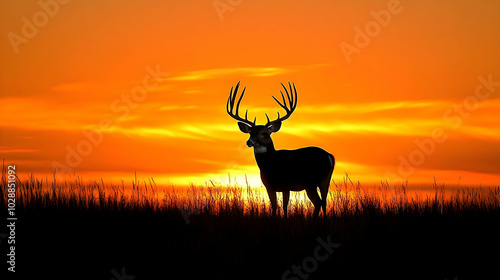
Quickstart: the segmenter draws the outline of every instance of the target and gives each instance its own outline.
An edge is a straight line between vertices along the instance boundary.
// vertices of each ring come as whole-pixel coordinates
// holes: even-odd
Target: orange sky
[[[259,182],[253,151],[245,146],[247,138],[224,110],[230,87],[239,81],[248,88],[242,106],[259,124],[265,121],[264,111],[274,117],[279,107],[270,96],[279,94],[280,82],[294,82],[299,93],[297,110],[273,137],[276,149],[291,149],[307,146],[320,146],[336,156],[337,162],[334,179],[338,180],[347,174],[363,183],[385,181],[433,182],[433,178],[449,184],[499,185],[500,179],[500,38],[500,1],[284,1],[67,1],[45,0],[42,6],[36,1],[0,1],[1,24],[0,57],[0,153],[7,163],[16,165],[20,173],[49,174],[54,167],[77,175],[115,180],[132,176],[153,177],[158,182],[181,184],[211,180],[226,182],[228,172],[242,182],[245,173],[255,185]],[[112,126],[102,132],[100,124]]]

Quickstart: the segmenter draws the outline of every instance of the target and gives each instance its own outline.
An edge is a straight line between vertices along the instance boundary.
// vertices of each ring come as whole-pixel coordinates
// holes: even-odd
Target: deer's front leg
[[[276,192],[271,190],[268,188],[266,188],[271,204],[272,212],[272,216],[274,217],[276,216],[277,204],[277,197]]]

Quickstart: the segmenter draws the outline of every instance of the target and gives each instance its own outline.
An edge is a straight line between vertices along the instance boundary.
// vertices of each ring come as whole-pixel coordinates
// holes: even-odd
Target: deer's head
[[[286,111],[286,115],[282,117],[278,113],[278,119],[271,121],[266,112],[267,123],[264,125],[256,125],[256,117],[253,122],[248,120],[247,117],[248,109],[245,113],[245,118],[239,117],[239,109],[240,103],[244,95],[246,88],[244,88],[240,97],[239,98],[235,109],[234,107],[240,83],[239,81],[233,91],[233,87],[232,87],[227,103],[227,113],[233,118],[238,121],[238,128],[244,133],[250,134],[250,137],[246,143],[248,147],[254,147],[256,153],[260,153],[267,152],[269,149],[274,150],[271,134],[277,132],[281,127],[282,121],[288,119],[295,110],[297,103],[297,92],[294,84],[289,84],[290,93],[282,83],[283,88],[285,91],[287,97],[287,101],[282,91],[280,91],[283,103],[279,101],[273,96],[274,100]]]

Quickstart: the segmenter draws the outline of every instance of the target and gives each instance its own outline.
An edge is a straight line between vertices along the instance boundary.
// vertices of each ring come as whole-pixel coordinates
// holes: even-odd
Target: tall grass
[[[71,181],[58,182],[55,178],[51,181],[30,175],[25,181],[16,178],[16,206],[22,209],[70,209],[74,211],[98,211],[102,210],[123,211],[137,211],[146,210],[154,212],[182,211],[190,213],[202,213],[208,215],[224,215],[231,214],[255,216],[270,216],[271,211],[266,191],[263,187],[255,188],[250,186],[222,185],[211,181],[205,186],[176,187],[172,186],[157,186],[152,178],[142,182],[133,181],[128,187],[122,180],[121,184],[106,183],[102,180],[84,182],[81,177]],[[418,192],[409,193],[407,184],[392,188],[385,182],[371,188],[364,188],[360,183],[353,184],[346,173],[346,178],[341,182],[333,182],[327,199],[327,217],[338,217],[372,213],[387,214],[403,214],[421,215],[431,213],[439,214],[466,211],[488,211],[500,208],[500,186],[487,188],[481,187],[462,187],[449,190],[434,183],[433,194]],[[311,217],[314,208],[304,192],[292,193],[288,210],[290,216],[298,216]],[[6,207],[7,195],[7,175],[4,168],[2,175],[0,193],[0,204]],[[282,201],[279,200],[279,214],[282,215]]]
[[[62,279],[77,271],[92,280],[95,275],[110,279],[110,269],[127,266],[127,271],[144,279],[153,279],[167,270],[181,273],[183,279],[199,279],[213,274],[218,279],[281,279],[283,272],[313,255],[313,251],[318,245],[317,238],[330,236],[333,241],[342,244],[308,279],[369,279],[354,276],[386,276],[386,270],[379,270],[390,262],[394,268],[389,271],[403,280],[409,271],[424,279],[450,278],[458,272],[477,272],[475,265],[491,262],[488,254],[482,254],[481,248],[499,249],[497,222],[500,215],[500,187],[479,188],[471,187],[450,188],[436,183],[427,191],[417,191],[406,184],[395,186],[383,183],[367,187],[351,181],[347,175],[341,182],[332,182],[328,198],[327,216],[316,219],[311,216],[314,208],[305,193],[292,193],[286,220],[279,200],[278,217],[272,217],[268,197],[264,188],[238,185],[222,185],[210,180],[206,185],[185,187],[157,185],[153,179],[124,183],[106,183],[102,180],[85,181],[81,178],[64,181],[41,179],[31,175],[25,180],[16,179],[16,214],[19,218],[16,233],[20,241],[18,255],[24,257],[22,264],[40,272],[54,263],[60,264],[57,271],[47,271],[47,277],[57,273]],[[0,192],[0,208],[7,209],[7,179],[5,168],[2,173]],[[462,246],[464,240],[473,242],[474,246]]]

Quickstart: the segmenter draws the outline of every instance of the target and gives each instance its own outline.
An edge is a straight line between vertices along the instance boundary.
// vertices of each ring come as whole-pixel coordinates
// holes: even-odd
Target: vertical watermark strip
[[[8,197],[7,210],[8,214],[7,219],[7,227],[9,231],[7,243],[10,245],[8,249],[7,260],[8,265],[9,263],[8,270],[11,272],[15,272],[16,262],[16,224],[17,218],[15,214],[16,210],[16,206],[15,202],[16,198],[16,165],[8,165]]]

